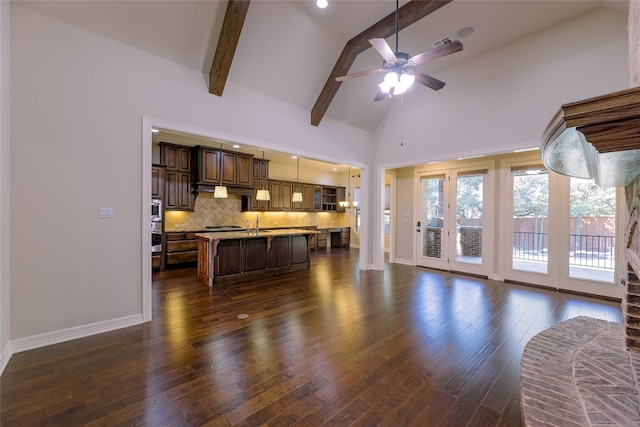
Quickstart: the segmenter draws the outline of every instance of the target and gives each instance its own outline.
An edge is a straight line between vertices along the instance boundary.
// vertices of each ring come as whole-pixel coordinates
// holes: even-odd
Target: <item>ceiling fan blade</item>
[[[374,101],[379,101],[383,100],[389,96],[388,93],[385,92],[380,89],[378,89],[378,91],[374,99]]]
[[[436,91],[441,89],[445,86],[445,82],[443,82],[421,72],[416,70],[412,70],[411,74],[415,76],[416,81]]]
[[[418,65],[428,61],[434,59],[454,53],[463,50],[463,46],[461,42],[457,40],[438,47],[433,48],[422,53],[416,55],[409,59],[409,65]]]
[[[336,77],[335,80],[339,82],[341,82],[345,80],[357,77],[365,76],[379,73],[385,71],[384,69],[374,69],[376,70],[371,70],[354,73],[343,76]]]
[[[373,47],[383,58],[386,62],[391,64],[395,64],[397,60],[397,57],[384,38],[374,38],[369,40],[369,42]]]

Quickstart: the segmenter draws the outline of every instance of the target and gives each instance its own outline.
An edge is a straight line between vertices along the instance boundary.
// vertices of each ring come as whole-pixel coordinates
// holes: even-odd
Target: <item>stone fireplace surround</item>
[[[640,354],[626,350],[623,329],[619,323],[611,322],[583,316],[565,321],[546,330],[533,337],[526,345],[521,364],[521,405],[524,424],[531,427],[550,426],[584,427],[589,426],[618,426],[627,427],[640,425],[640,406],[638,380],[640,373]]]

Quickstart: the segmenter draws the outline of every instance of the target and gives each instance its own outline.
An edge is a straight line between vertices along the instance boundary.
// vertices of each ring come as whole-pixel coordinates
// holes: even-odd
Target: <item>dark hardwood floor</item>
[[[533,335],[563,320],[580,315],[621,322],[619,303],[395,264],[387,265],[384,271],[358,271],[358,250],[340,249],[312,255],[312,269],[248,283],[209,288],[197,282],[195,269],[175,270],[153,275],[153,322],[13,355],[0,381],[1,426],[75,426],[84,425],[133,426],[291,426],[520,426],[521,420],[519,397],[519,365],[525,344]]]

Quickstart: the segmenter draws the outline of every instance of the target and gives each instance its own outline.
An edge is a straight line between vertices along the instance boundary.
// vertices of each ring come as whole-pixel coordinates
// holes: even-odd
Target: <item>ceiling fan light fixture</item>
[[[413,75],[404,73],[400,77],[398,84],[396,85],[394,90],[394,94],[401,94],[407,91],[412,85],[415,80],[415,78]]]
[[[397,73],[392,71],[392,72],[387,73],[384,78],[383,82],[378,85],[381,90],[386,93],[390,93],[391,88],[395,88],[399,81],[398,79],[398,75]]]

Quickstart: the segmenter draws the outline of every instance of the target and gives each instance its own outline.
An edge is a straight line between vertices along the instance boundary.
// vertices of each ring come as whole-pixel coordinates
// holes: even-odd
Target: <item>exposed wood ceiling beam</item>
[[[238,42],[246,16],[250,4],[250,0],[229,0],[211,69],[209,77],[209,92],[215,95],[222,96],[223,92]]]
[[[347,74],[358,54],[363,52],[372,46],[367,41],[372,38],[387,38],[395,33],[395,11],[394,11],[347,42],[321,92],[311,112],[311,124],[317,127],[327,111],[341,84],[334,78]],[[411,0],[399,9],[398,18],[398,30],[401,30],[418,21],[452,1],[453,0]]]

